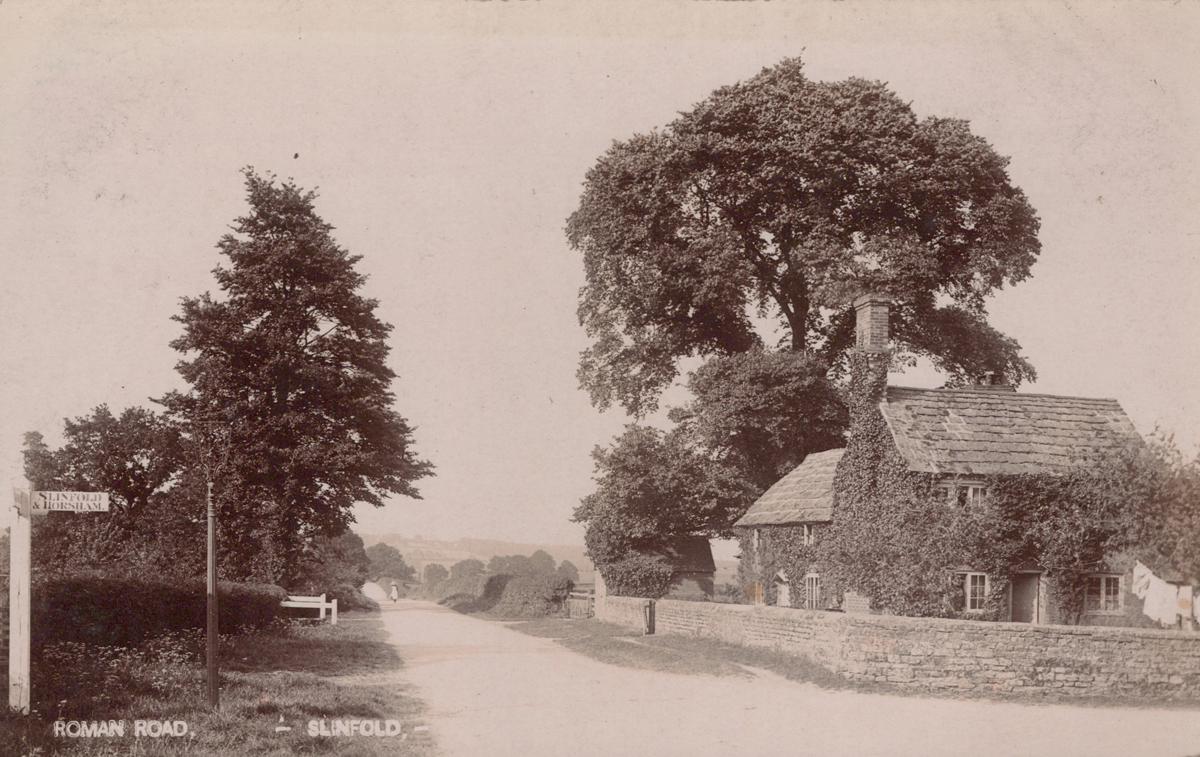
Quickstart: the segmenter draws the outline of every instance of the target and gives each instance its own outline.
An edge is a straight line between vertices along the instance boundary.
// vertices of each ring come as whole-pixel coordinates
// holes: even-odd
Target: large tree
[[[1039,251],[1037,216],[1006,174],[1006,161],[960,120],[918,117],[883,83],[866,81],[814,82],[804,76],[800,59],[790,59],[737,86],[724,87],[659,131],[615,143],[588,173],[578,208],[567,221],[568,241],[583,254],[586,278],[577,314],[593,343],[582,356],[578,376],[599,409],[618,404],[638,419],[656,411],[662,391],[677,378],[683,358],[704,359],[687,381],[693,397],[668,415],[678,426],[666,436],[632,425],[610,451],[596,451],[598,492],[584,499],[574,518],[587,524],[585,539],[598,568],[631,590],[646,586],[648,552],[674,534],[724,535],[753,499],[810,453],[843,445],[847,414],[838,393],[854,331],[853,299],[862,294],[883,294],[892,299],[891,330],[899,361],[909,363],[923,355],[956,386],[993,370],[1015,384],[1036,376],[1015,342],[986,324],[985,299],[999,288],[1025,279]]]
[[[176,366],[191,389],[166,395],[163,402],[204,452],[204,462],[214,483],[221,524],[222,547],[232,572],[278,581],[294,577],[304,550],[317,536],[336,537],[347,530],[356,502],[380,506],[389,494],[419,497],[413,482],[430,474],[432,466],[414,454],[411,427],[394,409],[390,383],[396,376],[387,363],[389,326],[376,317],[377,302],[358,293],[366,278],[354,269],[361,256],[351,256],[332,239],[332,227],[314,211],[315,193],[244,170],[250,209],[217,244],[229,264],[213,270],[223,296],[203,295],[182,300],[183,333],[171,346],[189,356]]]
[[[662,130],[615,143],[588,173],[579,206],[567,223],[569,242],[584,255],[586,278],[578,313],[594,344],[582,356],[579,377],[600,408],[616,402],[638,417],[655,410],[660,392],[675,379],[681,357],[739,354],[763,345],[755,315],[777,328],[787,350],[814,353],[835,369],[853,341],[853,297],[870,292],[893,298],[892,331],[901,356],[926,356],[956,384],[995,370],[1016,384],[1035,375],[1014,341],[986,324],[985,298],[1003,286],[1024,280],[1039,251],[1038,219],[1020,189],[1009,183],[1005,160],[960,119],[917,118],[909,106],[881,83],[855,79],[821,83],[804,77],[800,60],[791,58],[745,82],[722,88]]]

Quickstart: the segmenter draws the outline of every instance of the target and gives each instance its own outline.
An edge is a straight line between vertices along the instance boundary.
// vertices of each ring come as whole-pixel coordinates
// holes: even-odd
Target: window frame
[[[960,481],[956,480],[945,480],[936,485],[939,494],[946,503],[962,506],[972,506],[984,504],[988,494],[988,487],[984,482],[975,480]]]
[[[805,590],[804,609],[809,610],[817,610],[821,609],[820,604],[822,589],[819,573],[810,572],[805,575],[804,582]]]
[[[1084,615],[1123,615],[1125,610],[1124,599],[1124,578],[1121,574],[1113,573],[1093,573],[1085,576],[1083,610]],[[1116,601],[1114,607],[1107,606],[1110,595],[1106,589],[1115,582],[1115,590],[1110,598]],[[1092,592],[1092,583],[1095,579],[1098,583],[1098,592]],[[1093,606],[1089,601],[1093,596],[1097,596],[1097,603]]]
[[[977,612],[985,610],[987,600],[990,596],[990,582],[988,574],[976,571],[966,571],[961,573],[963,580],[962,588],[964,593],[964,612]],[[982,579],[982,594],[978,596],[978,606],[973,606],[973,602],[976,597],[972,592],[974,579]]]

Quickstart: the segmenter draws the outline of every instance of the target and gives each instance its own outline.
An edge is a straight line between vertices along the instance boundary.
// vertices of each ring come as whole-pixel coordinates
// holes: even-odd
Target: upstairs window
[[[1086,577],[1084,601],[1084,612],[1096,614],[1120,613],[1123,608],[1121,585],[1121,576],[1114,574],[1098,574]]]
[[[811,524],[804,524],[800,526],[800,533],[801,543],[806,546],[813,545],[815,538],[815,527]]]
[[[986,501],[987,487],[978,483],[969,483],[947,482],[938,486],[937,494],[946,501],[960,506],[979,505]]]

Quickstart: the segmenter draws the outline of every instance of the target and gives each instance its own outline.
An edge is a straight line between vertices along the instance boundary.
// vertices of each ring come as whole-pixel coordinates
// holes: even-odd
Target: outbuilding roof
[[[1055,473],[1111,452],[1137,436],[1136,430],[1116,400],[1019,393],[992,389],[921,389],[888,386],[881,409],[898,450],[913,471],[960,475]]]
[[[830,521],[832,515],[834,475],[839,461],[844,453],[843,448],[808,455],[803,462],[768,489],[734,525],[738,527],[746,527]]]

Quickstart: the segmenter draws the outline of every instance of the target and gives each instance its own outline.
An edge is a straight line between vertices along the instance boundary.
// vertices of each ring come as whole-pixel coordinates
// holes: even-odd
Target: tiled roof
[[[1053,473],[1115,449],[1138,434],[1116,400],[1015,393],[1011,391],[927,389],[888,387],[881,409],[899,451],[913,471],[966,475]]]
[[[768,489],[734,525],[741,527],[827,521],[831,520],[834,476],[838,462],[844,453],[844,448],[809,454],[802,463]]]

